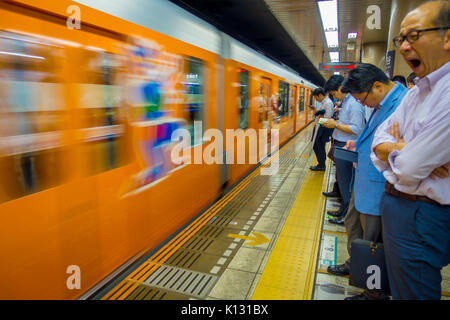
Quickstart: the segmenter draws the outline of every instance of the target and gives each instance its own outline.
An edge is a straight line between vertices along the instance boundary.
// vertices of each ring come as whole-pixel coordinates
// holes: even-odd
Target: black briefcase
[[[383,244],[360,239],[355,239],[352,243],[351,248],[350,275],[349,284],[361,288],[370,290],[374,289],[381,290],[386,294],[390,294],[390,290],[387,273]]]

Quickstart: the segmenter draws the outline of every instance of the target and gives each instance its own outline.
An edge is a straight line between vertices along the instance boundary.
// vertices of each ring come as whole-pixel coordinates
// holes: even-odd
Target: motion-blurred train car
[[[225,139],[214,155],[218,161],[245,148],[247,160],[242,164],[215,161],[211,164],[202,161],[205,149],[216,141],[208,139],[207,130],[216,128],[225,134],[226,129],[242,129],[245,134],[252,129],[279,129],[279,142],[283,143],[307,124],[311,118],[307,105],[314,86],[293,72],[263,56],[167,1],[75,1],[22,0],[0,2],[0,273],[0,299],[70,299],[77,298],[124,263],[155,248],[220,196],[224,187],[236,183],[257,164],[249,161],[254,151],[245,140],[232,144],[233,152]],[[177,141],[171,137],[180,129],[189,134],[188,147],[180,161],[171,161]],[[81,270],[81,286],[75,289],[67,285],[72,265]],[[80,29],[69,27],[79,9]],[[258,162],[265,157],[264,148],[257,148]],[[267,137],[269,148],[272,136]]]

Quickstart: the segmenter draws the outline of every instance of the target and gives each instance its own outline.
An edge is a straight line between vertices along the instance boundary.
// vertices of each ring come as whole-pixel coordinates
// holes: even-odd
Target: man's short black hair
[[[345,78],[343,76],[339,75],[333,75],[325,84],[324,88],[326,92],[334,91],[339,89],[339,88],[342,84]]]
[[[400,75],[397,75],[393,77],[392,80],[392,81],[396,81],[401,83],[402,84],[406,87],[407,83],[406,85],[406,78],[404,76]]]
[[[312,96],[318,97],[317,96],[321,95],[325,96],[327,94],[324,89],[319,87],[320,88],[316,88],[312,93]]]
[[[373,84],[377,81],[381,82],[389,85],[390,81],[386,74],[379,68],[371,64],[366,64],[362,63],[355,68],[350,71],[348,76],[345,80],[341,89],[341,93],[359,93],[368,92]]]

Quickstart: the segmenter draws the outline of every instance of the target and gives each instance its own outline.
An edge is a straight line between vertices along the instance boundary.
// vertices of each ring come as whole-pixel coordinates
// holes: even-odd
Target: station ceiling
[[[200,17],[215,26],[219,29],[256,50],[275,60],[284,64],[297,72],[306,79],[319,86],[323,86],[325,79],[318,70],[318,66],[311,61],[273,14],[264,0],[169,0],[172,2]]]
[[[329,51],[339,51],[340,55],[340,61],[347,62],[359,62],[361,56],[362,44],[386,42],[388,37],[391,7],[391,0],[338,0],[339,32],[339,49],[328,49],[316,0],[265,0],[270,9],[295,42],[301,49],[313,64],[318,67],[321,62],[330,62],[329,55]],[[374,5],[380,8],[381,24],[381,29],[369,29],[366,22],[371,15],[371,11],[367,12],[369,7]],[[348,33],[359,33],[356,39],[348,39]],[[327,78],[333,73],[321,72],[324,77]]]
[[[310,81],[320,86],[331,76],[332,72],[318,70],[320,62],[330,62],[329,51],[340,51],[340,61],[351,62],[360,62],[364,43],[387,43],[392,0],[338,0],[339,30],[339,48],[329,49],[327,45],[316,0],[169,0],[209,22],[230,35],[260,52],[288,66]],[[377,5],[381,10],[381,28],[370,30],[365,23],[370,15],[367,10],[370,5]],[[348,35],[351,31],[358,33],[357,38],[348,40]]]

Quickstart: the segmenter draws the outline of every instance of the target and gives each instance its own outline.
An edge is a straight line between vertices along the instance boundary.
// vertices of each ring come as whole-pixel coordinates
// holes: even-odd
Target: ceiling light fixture
[[[339,46],[338,20],[337,0],[326,0],[322,1],[317,1],[324,31],[328,46],[333,48]]]
[[[338,52],[331,52],[329,53],[331,62],[339,62],[340,58],[340,53]]]

